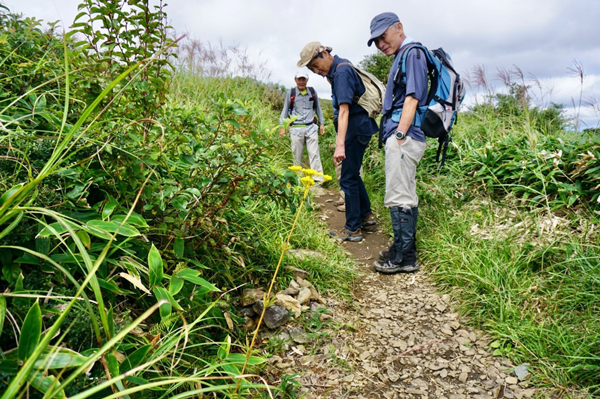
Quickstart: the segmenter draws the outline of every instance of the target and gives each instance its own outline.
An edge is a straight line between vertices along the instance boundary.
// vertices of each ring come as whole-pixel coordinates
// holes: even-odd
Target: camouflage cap
[[[304,47],[300,53],[301,60],[296,64],[299,67],[303,67],[309,64],[311,60],[315,58],[319,54],[325,51],[331,52],[333,48],[324,46],[319,42],[310,42]]]

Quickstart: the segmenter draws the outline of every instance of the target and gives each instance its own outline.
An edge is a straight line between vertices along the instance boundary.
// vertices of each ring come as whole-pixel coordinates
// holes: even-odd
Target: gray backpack
[[[337,65],[336,70],[342,65],[350,65],[357,73],[362,82],[365,87],[365,91],[363,95],[359,97],[355,96],[354,101],[364,109],[366,110],[370,118],[376,118],[381,113],[385,91],[385,87],[382,82],[377,79],[374,75],[355,66],[350,63],[341,63]]]

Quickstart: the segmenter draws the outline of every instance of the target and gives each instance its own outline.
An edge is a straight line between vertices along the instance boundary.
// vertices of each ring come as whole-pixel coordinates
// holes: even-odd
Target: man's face
[[[304,77],[299,77],[294,79],[297,85],[297,88],[301,91],[305,90],[307,85],[308,79]]]
[[[402,28],[400,24],[389,26],[387,29],[382,35],[374,39],[377,48],[381,51],[387,56],[393,55],[397,52],[400,47],[402,43]]]
[[[318,57],[311,60],[307,66],[309,70],[310,70],[314,73],[324,77],[327,75],[331,66],[331,62],[330,62],[326,59],[322,57]]]

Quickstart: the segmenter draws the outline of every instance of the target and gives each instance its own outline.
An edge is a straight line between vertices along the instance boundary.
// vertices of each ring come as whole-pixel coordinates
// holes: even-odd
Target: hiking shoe
[[[385,251],[380,251],[379,254],[379,259],[383,261],[385,261],[391,259],[392,255],[392,252],[389,250]]]
[[[345,200],[344,200],[340,198],[340,199],[334,202],[333,203],[334,206],[338,207],[344,205],[345,205]]]
[[[385,274],[404,273],[409,273],[418,271],[419,267],[417,263],[404,265],[395,263],[389,260],[378,262],[374,262],[374,270],[381,273]]]
[[[362,217],[360,221],[361,223],[361,228],[367,227],[371,227],[376,225],[376,219],[372,212],[369,215],[363,218]]]
[[[338,206],[337,209],[340,212],[345,212],[345,205],[340,205],[342,206]]]
[[[358,242],[362,241],[363,238],[360,229],[357,230],[353,232],[344,229],[340,232],[330,232],[330,237],[340,239],[338,240],[345,241],[354,242]]]

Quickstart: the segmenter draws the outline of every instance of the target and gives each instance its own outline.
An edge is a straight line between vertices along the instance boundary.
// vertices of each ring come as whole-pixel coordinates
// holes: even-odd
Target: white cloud
[[[442,47],[452,55],[455,65],[459,71],[472,71],[476,65],[486,65],[489,75],[494,75],[498,68],[510,69],[515,65],[521,68],[527,76],[533,75],[542,82],[555,81],[558,85],[552,96],[553,101],[569,103],[572,96],[578,95],[578,88],[564,82],[572,80],[567,69],[575,59],[583,63],[590,82],[595,82],[600,73],[600,42],[598,38],[597,22],[600,18],[600,2],[596,0],[582,0],[575,2],[560,0],[453,0],[407,1],[381,0],[374,2],[354,0],[306,0],[302,2],[284,2],[272,0],[169,0],[166,9],[171,23],[179,33],[189,32],[190,36],[207,42],[245,47],[255,59],[267,60],[272,82],[292,86],[299,52],[307,42],[317,40],[334,48],[334,53],[357,63],[375,50],[366,46],[371,18],[380,12],[391,11],[398,13],[408,35],[432,48]],[[78,0],[5,0],[6,5],[12,10],[49,21],[62,18],[68,27],[77,12]],[[310,82],[324,98],[330,97],[330,89],[325,80],[312,74]],[[596,83],[586,84],[587,95],[599,95]]]

